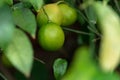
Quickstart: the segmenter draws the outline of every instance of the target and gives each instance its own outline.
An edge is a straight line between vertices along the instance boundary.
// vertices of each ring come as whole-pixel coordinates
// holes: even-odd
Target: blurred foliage
[[[62,79],[63,80],[120,80],[120,77],[115,73],[106,73],[100,69],[100,68],[96,62],[95,64],[95,61],[91,58],[91,54],[89,52],[90,49],[88,47],[85,46],[77,48],[77,51],[76,49],[75,54],[72,61],[71,65],[70,65],[68,70],[67,72]]]

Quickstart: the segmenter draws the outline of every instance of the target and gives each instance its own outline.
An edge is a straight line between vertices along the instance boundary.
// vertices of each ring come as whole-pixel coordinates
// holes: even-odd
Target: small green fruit
[[[54,3],[52,4],[48,4],[42,7],[38,13],[37,15],[37,19],[38,25],[39,27],[44,25],[45,24],[49,23],[47,22],[50,21],[59,25],[62,23],[62,19],[63,19],[61,12],[58,6],[56,6],[58,5]]]
[[[68,26],[74,23],[77,19],[77,13],[75,9],[66,4],[62,3],[57,5],[59,6],[59,7],[61,11],[63,16],[62,25],[63,26]]]
[[[65,37],[64,34],[64,33],[61,27],[57,24],[51,22],[41,27],[38,33],[38,39],[39,43],[43,49],[44,48],[46,50],[51,51],[55,51],[59,49],[63,46]]]

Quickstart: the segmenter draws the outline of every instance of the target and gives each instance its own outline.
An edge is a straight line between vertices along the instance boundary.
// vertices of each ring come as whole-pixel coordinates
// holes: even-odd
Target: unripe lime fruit
[[[11,63],[5,55],[3,54],[1,59],[2,59],[3,66],[4,65],[7,67],[12,67],[12,64]]]
[[[38,32],[38,39],[39,43],[43,49],[44,48],[46,50],[51,51],[55,51],[59,49],[63,46],[65,37],[64,34],[64,33],[61,27],[57,24],[50,22],[49,23],[41,27]]]
[[[62,3],[58,4],[58,5],[61,11],[63,16],[62,25],[63,26],[68,26],[74,23],[77,19],[77,13],[75,9],[66,4]]]
[[[59,25],[62,23],[62,19],[63,19],[61,12],[58,6],[56,5],[58,4],[53,3],[52,4],[48,4],[42,7],[38,13],[37,16],[37,21],[39,26],[41,26],[45,24],[47,24],[48,20],[49,21],[53,22]]]

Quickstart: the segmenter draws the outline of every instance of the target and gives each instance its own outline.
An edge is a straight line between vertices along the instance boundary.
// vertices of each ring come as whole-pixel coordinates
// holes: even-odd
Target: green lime
[[[59,49],[63,46],[65,38],[64,33],[62,29],[58,24],[50,22],[50,23],[47,24],[41,27],[38,33],[38,39],[39,43],[43,49],[44,48],[46,50],[51,51],[55,51]]]
[[[39,27],[44,25],[45,24],[49,23],[47,22],[50,21],[59,25],[62,23],[62,19],[63,19],[61,12],[58,6],[56,6],[58,5],[54,3],[52,4],[48,4],[42,7],[39,11],[37,15],[37,19],[38,25]]]
[[[63,16],[62,25],[63,26],[68,26],[74,23],[77,19],[77,13],[75,9],[66,4],[62,3],[57,5],[59,6],[59,7],[61,11]]]

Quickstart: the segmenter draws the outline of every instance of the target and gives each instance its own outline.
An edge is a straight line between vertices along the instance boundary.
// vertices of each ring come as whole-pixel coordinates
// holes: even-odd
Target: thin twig
[[[96,42],[96,41],[101,39],[101,37],[99,37],[92,40],[94,42]]]
[[[0,60],[0,71],[5,75],[8,80],[16,80],[13,76],[7,69],[8,68],[5,68],[1,62]]]
[[[88,22],[90,26],[89,26],[88,30],[90,27],[94,32],[99,33],[99,32],[96,27],[92,27],[92,24],[89,22]]]
[[[41,63],[45,64],[45,62],[35,57],[33,58]]]
[[[4,80],[8,80],[4,75],[0,73],[0,75]]]
[[[94,34],[84,32],[82,31],[77,30],[68,28],[63,27],[64,30],[67,30],[73,32],[80,34],[88,35],[92,35]]]
[[[87,26],[89,27],[87,28],[96,34],[101,37],[102,36],[99,32],[95,30],[91,27]]]

